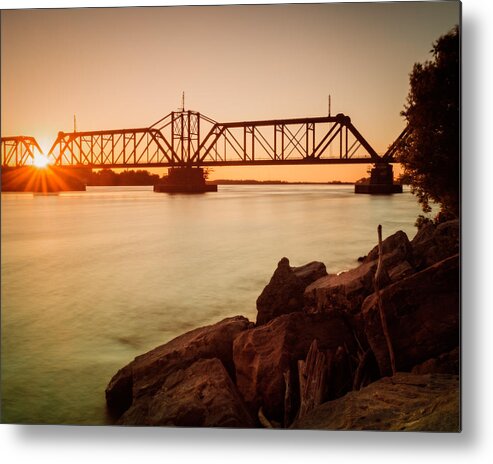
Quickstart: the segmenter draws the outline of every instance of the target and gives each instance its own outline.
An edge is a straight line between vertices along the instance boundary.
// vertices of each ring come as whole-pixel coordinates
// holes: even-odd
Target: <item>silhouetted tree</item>
[[[396,182],[397,184],[406,185],[410,185],[412,181],[411,177],[407,174],[406,173],[402,173],[397,177]]]
[[[117,186],[152,185],[157,184],[160,178],[158,174],[152,174],[146,170],[126,170],[118,174],[109,169],[104,169],[98,172],[94,172],[89,175],[88,181],[88,185],[105,186]]]
[[[458,217],[459,213],[460,194],[459,190],[460,146],[460,39],[459,27],[455,26],[451,31],[437,40],[432,48],[433,60],[422,63],[416,63],[410,76],[410,89],[405,107],[401,114],[406,118],[411,132],[409,136],[399,148],[397,158],[404,166],[404,174],[410,178],[412,192],[416,194],[424,212],[431,212],[430,201],[438,203],[441,210],[436,220]]]
[[[109,169],[104,169],[95,174],[97,175],[96,180],[96,185],[102,186],[107,185],[116,185],[117,181],[117,174],[111,170]]]

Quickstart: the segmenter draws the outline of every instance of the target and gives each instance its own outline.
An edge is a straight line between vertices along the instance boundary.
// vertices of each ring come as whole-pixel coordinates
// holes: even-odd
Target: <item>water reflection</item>
[[[411,237],[415,232],[413,224],[420,209],[410,193],[391,196],[353,195],[351,186],[277,186],[219,186],[219,192],[200,195],[160,195],[145,187],[93,187],[84,192],[65,193],[55,196],[41,197],[30,194],[2,194],[2,410],[4,422],[43,423],[105,423],[104,389],[112,374],[135,356],[190,329],[240,313],[255,320],[255,301],[281,257],[287,256],[294,266],[314,260],[324,261],[330,273],[356,266],[356,259],[374,246],[377,223],[383,224],[384,236],[402,228]]]

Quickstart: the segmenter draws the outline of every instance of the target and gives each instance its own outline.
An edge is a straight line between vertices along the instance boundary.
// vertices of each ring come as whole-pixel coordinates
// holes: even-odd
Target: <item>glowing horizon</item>
[[[186,106],[222,122],[320,116],[327,115],[327,96],[332,95],[332,114],[346,113],[377,152],[381,155],[400,133],[405,123],[399,113],[403,108],[409,87],[408,78],[414,63],[428,61],[433,42],[459,21],[460,4],[456,2],[398,2],[392,3],[299,4],[228,6],[21,10],[1,11],[1,95],[2,135],[27,134],[36,138],[45,151],[55,139],[58,131],[71,132],[77,116],[77,130],[100,130],[148,126],[181,105],[182,90],[186,92]],[[353,181],[366,175],[369,165],[335,166],[215,168],[210,178],[304,181]]]

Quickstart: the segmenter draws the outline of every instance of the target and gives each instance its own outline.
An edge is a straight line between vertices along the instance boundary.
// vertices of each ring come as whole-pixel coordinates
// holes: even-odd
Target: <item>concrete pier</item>
[[[205,174],[203,168],[180,167],[168,169],[168,176],[162,183],[154,185],[154,191],[162,193],[194,193],[217,192],[217,185],[208,185],[205,181]]]
[[[368,194],[385,194],[402,193],[402,185],[393,183],[393,168],[391,164],[384,163],[374,165],[371,171],[369,183],[355,184],[355,193]]]

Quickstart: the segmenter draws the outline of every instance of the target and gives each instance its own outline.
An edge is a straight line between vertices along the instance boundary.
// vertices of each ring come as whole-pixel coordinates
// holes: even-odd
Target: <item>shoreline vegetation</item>
[[[86,176],[86,182],[88,186],[133,186],[154,185],[165,180],[167,176],[165,175],[161,176],[153,174],[146,170],[126,170],[120,173],[117,173],[110,169],[106,169],[93,172],[88,172]],[[351,185],[363,183],[369,183],[369,178],[364,177],[353,182],[349,181],[334,180],[323,182],[297,181],[267,180],[243,179],[223,179],[207,180],[205,184],[214,185]],[[407,176],[401,175],[394,182],[403,185],[408,185],[410,181]]]
[[[271,279],[257,299],[257,317],[254,323],[242,316],[231,317],[211,325],[190,331],[136,358],[113,376],[106,389],[106,403],[114,423],[124,425],[352,430],[460,431],[459,349],[459,220],[440,223],[429,223],[420,228],[411,241],[403,231],[395,232],[372,249],[354,269],[338,274],[328,274],[324,264],[317,261],[293,268],[286,257],[281,259]]]
[[[126,170],[120,173],[117,173],[108,169],[88,173],[86,182],[88,186],[135,186],[154,185],[162,181],[167,177],[153,174],[146,170]],[[350,182],[335,180],[324,182],[284,181],[278,180],[265,180],[243,179],[239,180],[229,179],[218,179],[214,180],[209,180],[205,183],[212,185],[328,185],[354,185],[355,182]]]
[[[282,185],[354,185],[354,182],[345,182],[337,180],[330,181],[324,182],[306,182],[302,181],[296,182],[292,181],[270,180],[261,181],[257,180],[249,179],[240,180],[222,179],[216,179],[218,180],[208,181],[208,183],[220,185]]]

